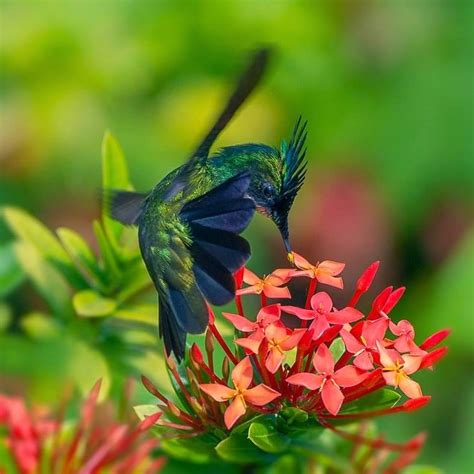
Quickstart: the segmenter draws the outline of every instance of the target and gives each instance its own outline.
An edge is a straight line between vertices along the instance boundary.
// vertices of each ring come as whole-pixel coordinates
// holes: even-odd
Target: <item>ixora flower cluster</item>
[[[92,474],[102,472],[114,474],[149,473],[158,473],[165,461],[163,457],[153,459],[152,452],[158,445],[158,440],[147,439],[145,432],[162,416],[159,412],[147,418],[137,425],[135,420],[127,422],[111,419],[109,410],[98,410],[97,403],[101,384],[99,380],[94,386],[81,408],[79,420],[73,424],[65,420],[65,404],[58,417],[52,418],[42,410],[28,410],[22,398],[0,395],[0,427],[6,431],[6,447],[9,457],[10,466],[0,466],[0,472],[17,472],[21,474],[59,473],[70,474]],[[5,456],[1,456],[0,463],[6,462]]]
[[[157,423],[166,433],[166,437],[185,438],[200,437],[214,443],[218,453],[225,459],[232,460],[231,446],[233,437],[247,433],[245,438],[267,453],[275,453],[290,448],[296,438],[309,429],[329,430],[357,444],[399,453],[391,472],[408,464],[417,454],[423,443],[421,435],[404,444],[385,443],[381,437],[369,438],[344,426],[359,420],[400,412],[410,412],[426,405],[430,399],[412,377],[419,370],[432,368],[446,353],[447,347],[434,348],[449,335],[448,329],[437,332],[420,344],[416,344],[414,327],[407,320],[393,321],[389,316],[404,293],[404,288],[387,287],[374,299],[367,316],[355,307],[371,285],[379,267],[379,261],[370,265],[358,279],[355,291],[346,306],[337,309],[327,291],[317,291],[319,285],[341,289],[344,283],[340,275],[344,268],[344,263],[325,261],[314,265],[294,252],[295,269],[279,269],[261,279],[246,268],[235,274],[238,289],[236,299],[237,314],[226,313],[222,315],[235,327],[235,336],[231,343],[222,336],[215,323],[214,313],[210,310],[210,322],[205,339],[205,356],[197,344],[191,346],[184,362],[178,366],[170,357],[167,364],[180,401],[179,407],[158,391],[147,378],[143,378],[144,386],[162,402],[158,406],[163,414]],[[305,308],[287,304],[269,304],[268,300],[276,298],[290,301],[291,296],[288,285],[293,278],[309,278]],[[260,294],[261,307],[257,315],[245,315],[242,296]],[[216,342],[225,354],[221,367],[216,367]],[[406,395],[406,401],[399,403],[401,396],[395,389]]]

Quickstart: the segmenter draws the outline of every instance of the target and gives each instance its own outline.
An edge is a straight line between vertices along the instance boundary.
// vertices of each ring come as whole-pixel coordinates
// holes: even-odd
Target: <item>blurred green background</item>
[[[380,421],[388,438],[402,440],[425,429],[430,434],[421,460],[442,467],[448,474],[473,472],[474,406],[473,359],[474,223],[474,101],[474,6],[469,1],[273,1],[175,1],[142,2],[42,1],[0,2],[0,70],[1,92],[0,203],[22,207],[53,229],[63,225],[75,230],[94,246],[90,221],[99,215],[100,148],[105,129],[110,129],[125,150],[134,187],[145,191],[183,160],[205,132],[252,50],[261,44],[274,44],[277,50],[267,78],[218,141],[218,146],[254,141],[275,144],[288,137],[299,113],[309,120],[308,154],[310,167],[306,183],[291,213],[293,247],[309,258],[347,261],[346,286],[349,290],[360,270],[376,259],[383,261],[375,290],[390,284],[406,285],[408,290],[394,317],[413,321],[420,341],[439,328],[451,327],[450,353],[434,372],[419,374],[426,394],[434,395],[430,406],[418,413]],[[35,341],[18,321],[23,314],[44,308],[42,302],[15,264],[4,258],[1,265],[13,273],[15,284],[0,284],[0,318],[3,333],[0,344],[0,391],[24,393],[43,402],[56,402],[64,375],[72,370],[90,370],[85,352],[72,369],[61,345]],[[255,254],[249,266],[262,272],[284,263],[284,251],[273,225],[258,216],[247,231]],[[11,241],[12,235],[0,218],[0,244]],[[151,354],[141,366],[153,374],[156,361]],[[102,371],[92,360],[94,375]]]

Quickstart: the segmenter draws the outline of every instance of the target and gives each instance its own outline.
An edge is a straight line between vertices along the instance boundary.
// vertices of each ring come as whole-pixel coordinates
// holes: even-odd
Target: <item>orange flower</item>
[[[242,361],[237,364],[233,370],[231,376],[233,384],[235,388],[231,388],[221,384],[200,384],[200,388],[211,397],[218,402],[224,402],[231,401],[225,412],[224,417],[225,425],[229,429],[247,412],[247,404],[258,406],[267,405],[282,394],[265,385],[261,384],[249,389],[251,383],[253,378],[253,369],[249,357],[245,357]]]
[[[290,271],[289,277],[305,276],[317,280],[318,282],[342,289],[343,287],[343,282],[342,278],[337,276],[343,271],[345,264],[343,263],[327,260],[321,262],[314,265],[308,262],[305,258],[294,252],[293,251],[294,263],[299,270]]]
[[[377,340],[377,347],[380,357],[380,362],[383,367],[383,376],[387,384],[397,388],[399,387],[406,396],[410,398],[417,398],[422,397],[422,392],[419,384],[408,377],[410,375],[418,370],[422,361],[423,357],[418,355],[405,354],[401,356],[392,357],[391,353],[397,355],[396,351],[388,352]]]
[[[279,269],[261,279],[245,267],[243,278],[244,282],[252,286],[237,290],[236,295],[253,294],[259,294],[263,293],[267,298],[292,298],[287,287],[280,287],[290,280],[291,276],[290,277],[291,270]]]

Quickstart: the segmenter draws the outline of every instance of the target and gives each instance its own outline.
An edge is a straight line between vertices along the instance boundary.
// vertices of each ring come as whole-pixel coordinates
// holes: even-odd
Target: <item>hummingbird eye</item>
[[[263,193],[264,197],[269,199],[270,198],[274,196],[275,192],[274,193],[274,188],[270,183],[266,183],[263,188]]]

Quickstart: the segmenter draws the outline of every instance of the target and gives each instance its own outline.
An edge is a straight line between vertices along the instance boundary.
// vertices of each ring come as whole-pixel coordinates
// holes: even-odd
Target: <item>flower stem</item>
[[[236,365],[237,365],[239,361],[237,359],[233,353],[230,349],[218,330],[216,326],[213,324],[209,324],[209,327],[212,333],[227,355],[232,362]]]

